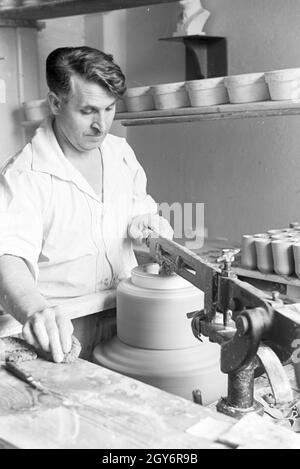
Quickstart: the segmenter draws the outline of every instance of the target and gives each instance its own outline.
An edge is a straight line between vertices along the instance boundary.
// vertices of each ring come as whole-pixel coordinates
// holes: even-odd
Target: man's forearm
[[[39,292],[35,285],[33,278],[24,260],[18,257],[9,255],[4,255],[0,257],[0,302],[3,308],[20,322],[24,324],[29,316],[44,309],[48,306],[47,302]]]

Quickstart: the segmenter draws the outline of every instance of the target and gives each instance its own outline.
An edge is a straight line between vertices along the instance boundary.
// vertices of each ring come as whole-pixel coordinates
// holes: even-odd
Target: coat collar
[[[74,183],[79,189],[98,201],[100,201],[100,196],[96,194],[93,189],[81,174],[68,160],[63,153],[54,133],[52,125],[53,119],[50,117],[38,128],[36,133],[32,140],[32,169],[35,171],[46,173],[56,177],[62,180]],[[105,140],[99,149],[103,154],[105,151]]]

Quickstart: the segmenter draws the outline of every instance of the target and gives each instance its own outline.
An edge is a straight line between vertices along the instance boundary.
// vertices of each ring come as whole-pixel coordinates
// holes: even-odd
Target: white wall
[[[39,89],[37,71],[37,61],[36,30],[29,28],[0,28],[0,56],[8,57],[5,61],[0,61],[0,77],[6,81],[6,104],[0,104],[0,123],[1,127],[0,134],[0,165],[10,156],[14,154],[21,148],[24,143],[24,130],[20,124],[24,119],[22,108],[23,101],[37,98],[39,94]]]
[[[237,241],[243,233],[261,232],[268,228],[287,225],[289,221],[300,220],[300,117],[295,117],[217,121],[130,128],[127,136],[148,174],[149,190],[160,202],[206,202],[205,220],[210,236],[224,236]],[[300,2],[295,0],[208,0],[202,3],[213,13],[205,28],[208,34],[227,37],[229,50],[229,73],[233,74],[300,66]],[[128,61],[127,70],[130,83],[153,83],[178,80],[182,78],[184,67],[184,51],[181,45],[158,42],[158,37],[169,36],[175,30],[178,5],[170,4],[147,8],[140,8],[128,11]]]
[[[46,28],[39,32],[38,37],[39,68],[40,90],[40,96],[41,98],[45,97],[48,91],[45,75],[45,65],[48,54],[53,50],[59,47],[78,46],[85,44],[85,25],[83,16],[72,16],[72,17],[52,19],[45,22]]]
[[[165,42],[159,41],[159,38],[169,37],[175,28],[178,12],[178,5],[173,3],[154,6],[150,6],[146,8],[136,8],[127,10],[127,78],[129,86],[135,86],[172,81],[179,81],[185,78],[185,68],[184,47],[180,44],[172,44]]]

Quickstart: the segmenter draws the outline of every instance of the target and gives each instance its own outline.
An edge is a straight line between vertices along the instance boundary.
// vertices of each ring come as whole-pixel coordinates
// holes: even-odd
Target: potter
[[[133,151],[125,139],[113,136],[109,133],[115,114],[116,101],[123,96],[126,89],[125,77],[111,55],[89,47],[65,47],[54,50],[48,57],[46,65],[47,81],[49,89],[48,99],[51,115],[40,127],[29,144],[15,156],[9,159],[2,169],[0,180],[1,217],[0,224],[0,304],[23,325],[23,336],[28,343],[52,354],[54,362],[62,362],[64,355],[71,350],[73,326],[60,303],[65,298],[73,298],[115,288],[121,279],[126,278],[137,263],[132,247],[132,240],[141,239],[149,228],[167,237],[172,237],[172,230],[168,222],[157,215],[157,205],[146,190],[146,176]]]
[[[200,0],[182,0],[179,2],[182,10],[180,14],[176,32],[173,33],[173,36],[199,35],[203,35],[207,34],[202,30],[210,16],[210,12],[203,8]]]

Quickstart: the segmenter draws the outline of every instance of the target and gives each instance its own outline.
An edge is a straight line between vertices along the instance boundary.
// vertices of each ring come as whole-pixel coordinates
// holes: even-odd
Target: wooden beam
[[[71,16],[84,14],[88,14],[108,11],[122,9],[154,5],[166,3],[173,3],[178,0],[53,0],[49,0],[38,6],[23,6],[1,12],[0,13],[0,18],[21,19],[29,19],[33,20],[50,18]]]

